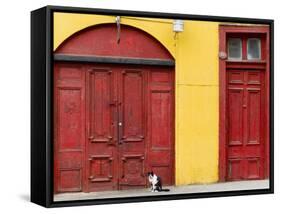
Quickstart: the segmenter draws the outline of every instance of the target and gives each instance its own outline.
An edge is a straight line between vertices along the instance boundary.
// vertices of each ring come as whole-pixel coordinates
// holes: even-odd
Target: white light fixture
[[[183,32],[184,30],[184,21],[182,20],[174,20],[173,25],[173,31],[176,32]]]

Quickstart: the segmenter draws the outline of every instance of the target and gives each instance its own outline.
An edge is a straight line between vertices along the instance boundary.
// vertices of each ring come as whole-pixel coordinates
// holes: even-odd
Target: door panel
[[[229,145],[242,145],[243,143],[243,106],[243,88],[229,88],[228,94],[229,104]]]
[[[114,110],[111,103],[113,98],[114,88],[113,81],[114,79],[112,70],[110,68],[94,67],[87,73],[88,77],[88,99],[89,111],[88,109],[89,117],[89,130],[87,148],[87,153],[88,163],[86,176],[88,179],[88,191],[92,192],[93,191],[112,190],[118,188],[117,184],[118,176],[116,169],[118,162],[114,132]]]
[[[122,121],[122,130],[121,137],[123,142],[142,142],[144,137],[144,98],[143,93],[144,95],[143,75],[141,70],[123,70],[122,73],[122,84],[120,87],[121,91],[120,92],[122,102],[121,107],[122,117],[120,121]]]
[[[85,94],[85,89],[83,84],[84,78],[83,74],[81,71],[81,66],[77,64],[57,64],[55,67],[54,84],[55,82],[54,95],[54,124],[57,128],[54,133],[55,151],[54,155],[55,159],[54,167],[55,173],[55,178],[54,182],[55,192],[67,192],[80,191],[82,190],[83,170],[83,160],[85,129],[84,118]]]
[[[81,123],[77,123],[77,120],[80,121],[81,115],[81,92],[80,88],[69,88],[66,87],[58,89],[58,104],[59,106],[58,111],[60,127],[57,133],[64,133],[59,135],[59,150],[61,151],[70,150],[81,149],[81,141],[80,137],[77,133],[81,132]]]
[[[248,126],[248,130],[247,135],[248,139],[247,140],[247,144],[259,144],[260,142],[260,116],[261,104],[260,89],[258,88],[248,88],[246,92],[247,94],[246,93],[248,104],[247,112],[248,118],[248,124],[252,124]]]
[[[262,169],[260,162],[260,158],[256,157],[257,158],[248,158],[247,161],[246,177],[249,179],[259,179],[261,175],[261,167]]]
[[[230,180],[239,180],[243,179],[244,164],[243,163],[244,161],[240,158],[229,158],[228,161],[228,177],[226,177]]]
[[[149,145],[148,154],[148,159],[149,161],[148,168],[154,172],[162,178],[163,184],[168,185],[173,184],[174,174],[173,170],[174,166],[174,161],[173,157],[174,153],[173,134],[170,130],[174,130],[173,109],[173,79],[172,72],[168,69],[163,68],[161,69],[155,68],[150,70],[149,77],[149,96],[148,104],[149,102],[148,113],[148,147]]]
[[[119,157],[121,169],[119,188],[124,189],[144,187],[146,183],[145,170],[145,132],[144,128],[145,126],[144,121],[146,116],[144,106],[145,101],[144,100],[144,77],[143,70],[139,69],[133,69],[120,68],[120,76],[121,80],[119,86],[119,94],[121,102],[119,108]]]
[[[111,143],[113,134],[112,129],[112,112],[110,106],[111,97],[112,89],[112,75],[111,70],[105,69],[93,69],[90,73],[90,110],[91,123],[90,121],[91,127],[90,132],[91,136],[90,137],[91,142],[102,142]]]
[[[151,93],[151,104],[152,102],[151,109],[151,121],[153,124],[157,124],[157,126],[152,126],[151,135],[152,148],[155,149],[160,148],[165,149],[170,148],[170,141],[166,139],[170,139],[171,122],[170,119],[170,93],[165,91],[160,92],[156,91]]]
[[[230,180],[257,179],[262,179],[264,175],[264,125],[264,100],[263,96],[264,90],[264,72],[260,70],[241,70],[239,71],[231,69],[227,71],[228,75],[228,93],[227,98],[228,112],[227,110],[228,118],[228,138],[227,157],[228,161],[227,174],[227,179]]]

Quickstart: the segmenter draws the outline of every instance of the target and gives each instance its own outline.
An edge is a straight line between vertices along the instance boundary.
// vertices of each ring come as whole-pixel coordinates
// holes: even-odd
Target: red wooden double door
[[[71,63],[57,62],[54,68],[54,82],[55,88],[54,92],[55,162],[55,192],[65,192],[82,191],[86,192],[135,188],[144,188],[147,184],[146,172],[152,170],[161,176],[165,185],[171,185],[174,181],[174,85],[174,69],[170,67],[103,64]]]

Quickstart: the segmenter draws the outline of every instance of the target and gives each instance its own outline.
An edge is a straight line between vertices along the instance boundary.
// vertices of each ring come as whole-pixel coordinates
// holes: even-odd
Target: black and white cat
[[[162,182],[161,177],[160,177],[153,173],[153,171],[147,173],[149,184],[150,182],[151,188],[151,192],[156,192],[167,191],[171,191],[168,189],[163,189],[162,186]]]

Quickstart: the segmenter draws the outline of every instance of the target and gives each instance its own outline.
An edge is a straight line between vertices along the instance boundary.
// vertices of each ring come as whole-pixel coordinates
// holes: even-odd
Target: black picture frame
[[[209,16],[185,14],[164,13],[101,9],[93,8],[63,7],[65,6],[46,6],[31,12],[31,202],[47,207],[79,206],[84,205],[91,205],[121,203],[184,199],[195,198],[220,197],[244,195],[266,194],[274,192],[274,78],[274,21],[269,19],[256,19],[233,17]],[[141,17],[159,18],[182,19],[206,21],[227,22],[233,22],[259,24],[266,24],[270,26],[270,109],[270,167],[269,174],[270,185],[269,189],[263,189],[219,192],[197,193],[140,197],[85,200],[74,201],[54,202],[53,197],[53,146],[52,142],[53,136],[53,106],[53,73],[53,12],[89,14],[116,15],[121,15]]]

